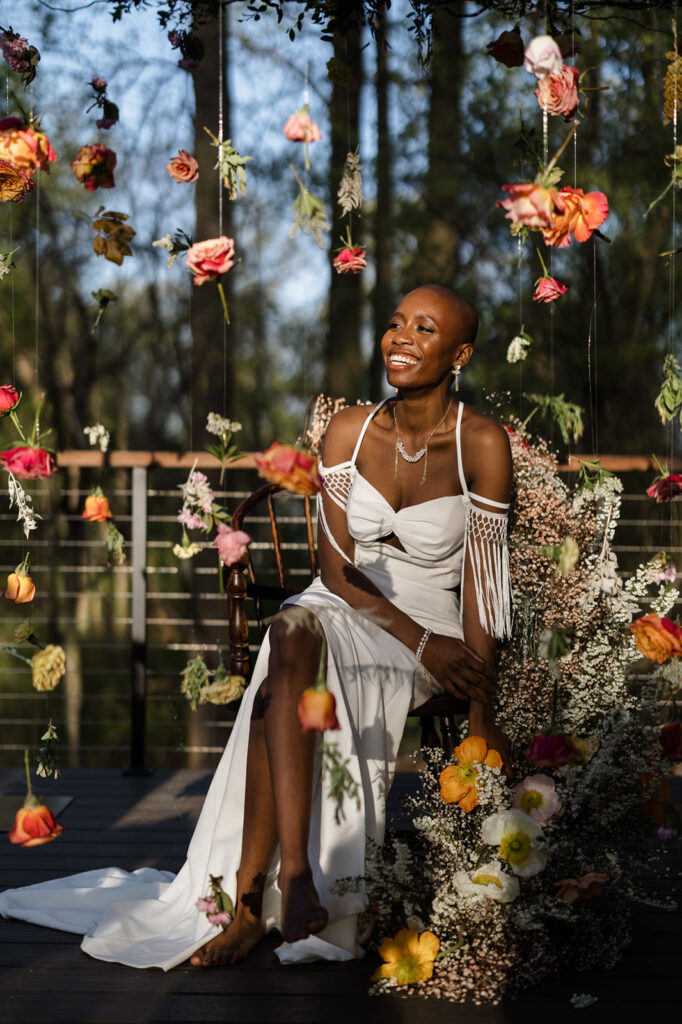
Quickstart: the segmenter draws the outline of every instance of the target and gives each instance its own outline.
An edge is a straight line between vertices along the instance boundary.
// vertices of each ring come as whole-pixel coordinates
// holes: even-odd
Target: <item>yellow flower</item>
[[[210,703],[217,705],[227,704],[238,699],[243,695],[245,687],[245,678],[240,675],[226,675],[223,679],[219,679],[201,689],[199,699],[199,704]]]
[[[499,752],[488,749],[486,741],[477,736],[468,736],[454,751],[458,764],[448,766],[441,772],[439,779],[442,799],[446,803],[458,803],[462,810],[469,813],[479,802],[477,784],[478,772],[475,764],[482,764],[502,768],[503,762]]]
[[[373,982],[382,979],[395,979],[398,985],[413,984],[420,981],[428,980],[432,977],[434,963],[440,947],[440,941],[430,930],[420,934],[416,929],[401,929],[394,938],[385,938],[377,950],[385,963],[381,965],[372,977]]]
[[[567,536],[564,540],[559,550],[558,567],[559,574],[563,577],[568,577],[573,570],[580,556],[580,550],[579,546],[573,537]]]
[[[32,660],[32,681],[35,689],[42,692],[53,690],[58,684],[61,678],[65,673],[66,664],[64,651],[62,647],[57,645],[48,645],[45,649],[37,651]]]

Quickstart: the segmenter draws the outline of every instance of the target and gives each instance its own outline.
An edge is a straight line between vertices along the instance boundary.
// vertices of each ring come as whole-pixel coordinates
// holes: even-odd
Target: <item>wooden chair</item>
[[[249,678],[253,667],[249,645],[250,624],[245,605],[246,598],[250,598],[254,601],[255,619],[261,641],[265,633],[267,616],[264,602],[269,602],[273,612],[284,599],[299,593],[317,575],[317,562],[311,500],[308,496],[303,497],[306,543],[295,545],[299,549],[306,548],[306,577],[304,585],[300,585],[302,569],[298,568],[299,577],[296,586],[287,585],[291,580],[284,556],[288,546],[282,539],[281,524],[285,517],[278,518],[274,496],[283,492],[277,484],[266,484],[248,497],[237,508],[232,518],[232,528],[254,533],[246,520],[265,522],[274,553],[276,584],[265,583],[257,578],[261,569],[254,566],[254,556],[260,548],[253,544],[244,558],[230,568],[227,585],[230,647],[230,672]],[[468,714],[468,702],[447,695],[433,697],[410,712],[410,716],[419,718],[421,723],[421,746],[441,746],[448,760],[452,755],[456,737],[455,716]],[[440,737],[435,726],[436,717],[440,723]],[[293,496],[287,495],[293,501],[298,500]],[[267,519],[262,515],[267,508]]]

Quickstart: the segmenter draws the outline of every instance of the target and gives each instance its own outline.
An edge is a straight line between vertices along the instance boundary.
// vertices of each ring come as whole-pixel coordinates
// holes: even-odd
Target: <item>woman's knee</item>
[[[319,656],[322,635],[319,621],[313,613],[306,609],[296,607],[279,612],[275,617],[270,627],[270,653],[268,673],[268,681],[277,675],[277,671],[289,668],[304,669],[309,661],[316,668],[316,660]]]

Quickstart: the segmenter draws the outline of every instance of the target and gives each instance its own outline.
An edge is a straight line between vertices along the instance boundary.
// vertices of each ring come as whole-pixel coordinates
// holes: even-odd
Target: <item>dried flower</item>
[[[363,200],[362,189],[361,165],[357,147],[355,151],[347,153],[341,179],[337,193],[338,202],[342,215],[348,215],[351,211],[360,209]]]
[[[524,66],[525,47],[518,26],[511,30],[502,32],[493,42],[487,44],[487,53],[497,61],[503,64],[508,68]]]
[[[123,262],[124,257],[133,255],[129,243],[137,232],[126,222],[130,215],[114,211],[105,211],[103,206],[99,207],[93,222],[93,228],[98,233],[93,241],[93,249],[97,255],[104,255],[107,260],[120,266]]]
[[[61,646],[49,644],[43,649],[36,652],[31,659],[32,671],[32,680],[34,688],[41,692],[51,691],[57,686],[66,670],[66,663],[64,650]]]
[[[241,698],[245,690],[246,682],[243,676],[224,673],[220,678],[217,671],[214,681],[201,689],[199,697],[199,703],[210,703],[214,705],[225,705]]]
[[[99,188],[113,188],[115,184],[113,172],[116,166],[117,159],[114,151],[99,143],[82,146],[76,157],[71,164],[71,168],[78,181],[80,181],[88,191],[93,191]]]

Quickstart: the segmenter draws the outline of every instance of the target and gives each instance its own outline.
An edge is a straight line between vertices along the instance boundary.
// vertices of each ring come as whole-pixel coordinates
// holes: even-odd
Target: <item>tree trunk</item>
[[[192,447],[200,448],[205,440],[205,424],[208,411],[230,416],[233,408],[234,390],[233,370],[234,362],[235,325],[225,326],[220,299],[215,282],[207,282],[201,286],[192,288],[191,309],[192,346]],[[219,134],[219,46],[217,19],[194,30],[205,46],[205,55],[199,68],[193,72],[195,93],[194,135],[194,154],[200,166],[200,174],[195,186],[195,202],[196,218],[194,240],[199,241],[217,237],[221,234],[231,237],[231,207],[227,192],[219,181],[218,172],[212,170],[217,160],[217,150],[204,130],[205,125],[217,138]],[[227,82],[228,9],[224,13],[223,50],[223,139],[230,138],[230,109]],[[230,307],[231,272],[220,277]],[[223,189],[223,222],[221,231],[219,217],[219,189]]]
[[[374,347],[370,364],[369,396],[376,401],[382,398],[385,373],[381,350],[381,341],[394,305],[391,264],[392,185],[391,174],[391,143],[388,122],[388,95],[389,73],[385,31],[385,10],[381,11],[377,22],[376,39],[377,68],[376,75],[377,129],[376,185],[377,191],[374,231],[375,243],[375,285],[373,296]]]
[[[359,274],[339,274],[331,267],[331,278],[326,355],[325,391],[336,397],[344,395],[350,402],[362,396],[365,376],[360,343],[361,282]],[[359,32],[351,31],[345,36],[334,35],[334,56],[351,68],[351,80],[348,86],[333,84],[329,108],[331,141],[331,152],[329,186],[331,213],[331,249],[338,248],[340,235],[345,234],[347,219],[341,218],[336,196],[347,152],[358,147],[360,93],[362,77],[361,44]],[[358,217],[353,219],[353,242],[360,245]]]

